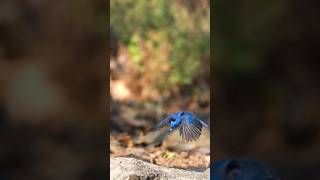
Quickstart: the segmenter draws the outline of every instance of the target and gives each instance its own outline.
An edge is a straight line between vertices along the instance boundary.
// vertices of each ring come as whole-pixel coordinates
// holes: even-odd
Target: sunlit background
[[[177,132],[169,135],[167,130],[156,132],[148,132],[148,129],[164,118],[167,114],[179,111],[190,111],[198,113],[200,117],[206,121],[210,122],[210,88],[209,84],[210,74],[210,5],[208,0],[196,1],[189,0],[185,1],[175,0],[171,1],[163,0],[139,0],[135,1],[129,0],[112,0],[110,4],[111,44],[113,55],[110,59],[110,71],[111,117],[110,123],[111,139],[110,149],[111,153],[111,158],[115,156],[133,156],[161,165],[184,168],[197,167],[204,168],[208,166],[210,153],[209,144],[209,131],[205,130],[199,141],[189,144],[182,141]]]

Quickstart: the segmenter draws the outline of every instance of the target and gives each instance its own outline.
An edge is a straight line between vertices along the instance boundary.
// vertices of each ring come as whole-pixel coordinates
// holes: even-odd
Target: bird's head
[[[181,112],[177,112],[179,113],[171,114],[168,116],[170,123],[170,131],[171,131],[179,126],[179,125],[181,121],[181,114],[182,116]]]

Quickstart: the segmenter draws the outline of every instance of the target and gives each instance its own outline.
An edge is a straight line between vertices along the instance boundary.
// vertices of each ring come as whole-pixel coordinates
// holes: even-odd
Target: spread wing
[[[191,116],[187,117],[186,116],[182,116],[182,119],[181,126],[179,130],[180,132],[180,136],[187,141],[187,142],[196,140],[200,137],[202,128],[202,124],[195,116]]]
[[[164,119],[157,124],[152,128],[151,129],[150,131],[153,131],[161,128],[169,124],[170,124],[170,117],[169,119],[168,117]]]
[[[202,127],[207,128],[209,128],[209,123],[208,125],[209,122],[202,120],[199,118],[198,114],[192,113],[192,114],[202,125]]]
[[[201,123],[203,127],[208,128],[209,126],[206,122],[198,118],[196,119]]]

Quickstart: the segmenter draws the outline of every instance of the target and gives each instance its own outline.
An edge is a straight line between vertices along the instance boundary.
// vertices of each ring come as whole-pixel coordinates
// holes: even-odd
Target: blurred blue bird
[[[243,158],[240,158],[236,159],[231,159],[219,161],[210,164],[212,170],[210,174],[211,175],[211,179],[224,180],[280,180],[280,178],[274,173],[272,169],[261,162],[256,160],[249,159]]]
[[[194,113],[190,112],[176,112],[176,113],[168,115],[168,116],[157,124],[152,130],[159,129],[165,126],[170,125],[170,131],[172,131],[178,128],[179,128],[180,134],[181,137],[188,142],[196,140],[200,137],[203,126],[204,127],[208,128],[208,124],[198,118]]]

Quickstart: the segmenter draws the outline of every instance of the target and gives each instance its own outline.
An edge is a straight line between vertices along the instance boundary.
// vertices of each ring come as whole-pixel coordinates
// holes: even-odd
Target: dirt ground
[[[210,158],[210,150],[208,142],[207,133],[200,138],[199,142],[195,142],[188,144],[184,142],[177,140],[181,137],[176,133],[167,135],[161,144],[153,145],[146,145],[141,139],[146,136],[141,135],[140,138],[132,139],[132,137],[127,134],[111,135],[110,140],[110,158],[121,156],[132,157],[163,166],[170,167],[180,168],[185,169],[192,169],[205,170],[209,166]]]

